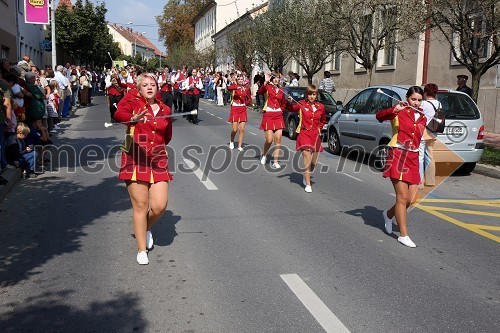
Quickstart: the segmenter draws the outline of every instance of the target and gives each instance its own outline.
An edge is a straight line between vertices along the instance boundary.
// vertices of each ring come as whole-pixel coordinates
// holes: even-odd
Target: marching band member
[[[180,89],[180,85],[181,85],[184,78],[180,76],[182,72],[178,72],[174,69],[172,70],[171,81],[173,92],[173,105],[174,109],[173,111],[178,113],[182,112],[182,97]]]
[[[312,189],[310,180],[310,176],[314,169],[318,161],[319,153],[323,150],[322,146],[321,131],[326,122],[326,115],[324,105],[317,101],[318,93],[317,87],[313,85],[308,85],[306,89],[306,95],[305,100],[302,100],[293,105],[293,112],[300,112],[300,121],[296,131],[298,135],[296,142],[296,150],[302,151],[304,163],[304,171],[303,184],[307,193],[311,193]],[[289,102],[291,103],[294,101],[290,95]]]
[[[232,127],[229,145],[230,149],[234,149],[234,139],[237,131],[239,131],[238,138],[238,150],[241,151],[243,150],[242,143],[243,138],[245,129],[245,125],[247,121],[247,113],[246,106],[251,104],[252,99],[251,94],[250,88],[246,85],[245,86],[244,76],[240,74],[237,78],[237,83],[234,83],[228,86],[227,89],[232,92],[232,98],[231,109],[228,121],[232,123]]]
[[[264,112],[260,128],[265,131],[265,141],[263,154],[260,161],[263,166],[267,160],[267,154],[273,141],[275,142],[274,161],[271,161],[271,167],[277,169],[282,168],[278,162],[279,154],[279,150],[281,143],[282,131],[285,127],[282,114],[286,104],[286,100],[285,95],[279,87],[279,77],[273,74],[266,74],[264,84],[259,88],[258,93],[261,94],[266,94],[266,102],[264,106]]]
[[[113,68],[111,71],[109,86],[107,83],[107,92],[109,99],[109,108],[112,121],[113,121],[116,110],[116,106],[124,96],[127,88],[127,84],[121,80],[117,70]]]
[[[416,246],[408,235],[406,222],[407,214],[407,209],[410,205],[417,192],[420,181],[419,166],[419,145],[426,126],[427,120],[423,112],[418,111],[421,105],[424,93],[420,87],[416,86],[412,86],[407,92],[406,97],[406,102],[399,103],[393,107],[379,111],[376,115],[377,120],[381,121],[390,120],[393,128],[393,137],[389,145],[390,148],[383,176],[390,178],[396,193],[396,202],[390,209],[383,212],[383,216],[385,224],[385,229],[388,234],[392,234],[392,219],[395,217],[400,230],[399,242],[406,246],[414,248]]]
[[[149,73],[143,73],[137,79],[137,85],[138,93],[135,98],[129,98],[123,99],[114,115],[117,122],[128,122],[127,136],[122,147],[123,151],[119,179],[125,181],[131,199],[133,211],[133,225],[138,251],[136,261],[142,265],[149,263],[147,251],[153,248],[153,237],[150,229],[164,213],[168,203],[168,182],[173,179],[168,168],[168,157],[165,147],[170,141],[172,136],[172,124],[170,118],[156,118],[171,114],[171,109],[156,98],[158,88],[155,76]]]
[[[160,87],[162,102],[171,108],[172,108],[172,101],[173,99],[171,81],[171,76],[170,71],[168,65],[166,65],[165,64],[163,73],[159,76],[158,81],[158,83]]]
[[[185,108],[184,112],[194,111],[192,110],[198,109],[200,95],[203,88],[203,83],[201,79],[197,74],[197,69],[193,68],[191,72],[191,75],[184,80],[181,89],[185,96]],[[197,114],[187,116],[187,119],[194,124],[198,124],[198,118]]]

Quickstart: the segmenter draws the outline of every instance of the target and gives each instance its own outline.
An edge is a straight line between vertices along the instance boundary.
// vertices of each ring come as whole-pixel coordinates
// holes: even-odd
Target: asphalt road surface
[[[103,127],[109,117],[103,96],[94,98],[95,106],[78,110],[75,117],[61,124],[62,129],[54,138],[59,148],[52,161],[52,169],[39,177],[19,182],[0,204],[0,332],[412,332],[500,332],[500,181],[475,174],[450,177],[409,213],[409,233],[417,248],[406,248],[397,242],[398,230],[390,237],[383,230],[382,211],[392,205],[395,199],[390,182],[365,164],[323,152],[313,178],[313,194],[304,192],[294,141],[284,138],[289,155],[282,159],[283,169],[276,171],[258,164],[264,135],[258,129],[261,114],[249,111],[244,151],[229,150],[228,107],[217,107],[205,100],[200,103],[200,125],[192,125],[182,118],[174,120],[173,139],[170,145],[170,166],[175,180],[170,184],[168,210],[153,229],[155,248],[149,253],[150,265],[140,266],[135,261],[136,249],[131,220],[131,204],[124,184],[117,179],[118,149],[124,134],[124,126]]]

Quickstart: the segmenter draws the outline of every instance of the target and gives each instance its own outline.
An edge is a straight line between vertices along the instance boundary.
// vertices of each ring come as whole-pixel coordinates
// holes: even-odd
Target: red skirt
[[[247,111],[246,106],[231,106],[231,109],[229,117],[227,121],[232,123],[233,122],[247,122]]]
[[[122,156],[120,172],[118,178],[121,180],[125,180],[140,181],[150,183],[155,183],[163,181],[171,181],[173,178],[169,171],[168,164],[168,157],[164,147],[160,147],[153,153],[147,153],[138,145],[134,142],[129,153],[122,152]]]
[[[301,130],[297,137],[296,144],[296,150],[309,150],[313,152],[322,152],[323,150],[321,137],[316,131],[312,130],[308,131],[306,130]]]
[[[270,130],[276,130],[283,129],[285,128],[284,123],[283,116],[282,112],[264,112],[262,119],[261,126],[260,124],[260,129],[265,131]]]
[[[386,177],[403,181],[410,184],[418,185],[420,182],[419,165],[418,156],[419,156],[418,152],[413,152],[397,148],[390,148],[389,151],[383,176]]]

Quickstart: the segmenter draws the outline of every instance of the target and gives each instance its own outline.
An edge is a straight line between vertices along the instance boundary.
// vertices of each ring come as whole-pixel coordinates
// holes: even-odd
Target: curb
[[[8,168],[1,174],[8,182],[8,183],[4,185],[0,185],[0,201],[4,200],[3,199],[11,190],[20,179],[21,177],[21,173],[19,169]]]
[[[474,173],[489,177],[491,178],[500,179],[500,168],[493,166],[482,164],[477,164],[473,171],[473,173]]]

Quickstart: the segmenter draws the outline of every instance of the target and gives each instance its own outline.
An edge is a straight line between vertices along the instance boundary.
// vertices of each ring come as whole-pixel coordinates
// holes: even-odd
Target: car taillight
[[[478,133],[477,140],[483,140],[484,138],[484,125],[482,125],[479,130]]]

